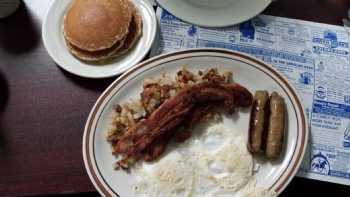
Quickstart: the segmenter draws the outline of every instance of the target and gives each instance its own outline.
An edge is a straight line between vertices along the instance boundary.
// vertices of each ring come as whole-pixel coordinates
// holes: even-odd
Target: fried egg
[[[168,154],[156,163],[152,164],[143,164],[141,168],[136,171],[138,175],[139,182],[135,187],[135,191],[141,196],[190,196],[192,189],[194,171],[191,165],[191,163],[184,160],[181,154],[175,151]]]
[[[159,160],[153,163],[144,163],[137,167],[133,171],[137,178],[137,182],[134,189],[136,196],[162,196],[176,197],[191,196],[195,197],[228,196],[235,196],[239,197],[252,196],[275,196],[270,192],[263,188],[257,187],[253,174],[253,159],[246,147],[246,142],[243,133],[233,128],[226,127],[221,123],[194,131],[192,137],[183,143],[175,144],[170,145],[166,154]]]

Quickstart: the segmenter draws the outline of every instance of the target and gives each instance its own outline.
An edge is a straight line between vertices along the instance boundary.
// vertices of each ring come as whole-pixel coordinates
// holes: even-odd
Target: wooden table
[[[49,56],[44,48],[41,36],[41,20],[48,6],[51,1],[33,0],[25,0],[15,14],[5,19],[0,19],[0,196],[28,195],[71,194],[79,196],[84,193],[91,195],[98,195],[90,182],[83,165],[81,148],[83,129],[88,114],[96,99],[101,93],[115,78],[97,80],[81,78],[68,73],[59,68]],[[346,0],[279,0],[271,5],[263,14],[301,19],[338,25],[342,25],[341,19],[347,16],[347,10],[350,6],[350,1]],[[350,194],[350,187],[300,178],[295,178],[281,196],[303,196],[337,190],[339,192]]]

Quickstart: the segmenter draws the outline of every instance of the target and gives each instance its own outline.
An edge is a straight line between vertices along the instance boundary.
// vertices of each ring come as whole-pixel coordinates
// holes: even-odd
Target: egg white
[[[158,161],[150,164],[144,163],[133,171],[138,180],[135,186],[135,194],[138,196],[166,196],[173,197],[192,196],[196,197],[227,196],[264,196],[266,192],[267,196],[271,196],[265,188],[257,188],[253,174],[253,159],[246,147],[246,142],[243,133],[232,128],[226,128],[222,122],[206,128],[204,126],[201,131],[196,131],[190,139],[183,143],[170,145],[166,154]]]

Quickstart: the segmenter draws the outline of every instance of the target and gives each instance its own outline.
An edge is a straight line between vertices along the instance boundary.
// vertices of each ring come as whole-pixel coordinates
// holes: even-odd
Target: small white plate
[[[55,0],[52,4],[47,13],[42,26],[42,35],[45,47],[51,57],[60,67],[69,72],[83,77],[94,78],[104,78],[118,75],[140,62],[148,52],[151,47],[156,35],[157,24],[153,6],[146,0],[132,0],[132,1],[138,9],[143,20],[142,35],[134,47],[123,56],[112,60],[102,65],[81,61],[73,56],[68,50],[65,44],[62,28],[63,26],[63,18],[72,0]]]
[[[142,88],[142,81],[146,78],[160,76],[163,72],[173,76],[180,69],[182,65],[187,65],[188,69],[194,72],[214,67],[216,67],[222,72],[228,70],[234,71],[234,80],[246,87],[253,93],[258,90],[276,91],[285,98],[287,113],[285,143],[282,156],[279,161],[271,163],[267,162],[263,163],[256,175],[258,185],[271,189],[280,194],[291,180],[297,171],[302,160],[308,140],[308,130],[307,123],[303,108],[299,99],[295,91],[283,76],[269,65],[261,61],[247,55],[226,50],[212,49],[196,49],[194,50],[181,51],[155,57],[139,64],[125,73],[109,86],[100,97],[95,104],[88,118],[85,128],[83,139],[83,156],[86,169],[92,182],[100,193],[104,196],[134,196],[132,185],[135,184],[135,176],[122,170],[114,170],[113,165],[116,161],[116,157],[112,155],[110,145],[106,140],[106,132],[110,122],[110,114],[114,110],[113,106],[117,103],[122,103],[132,99],[138,99]],[[239,118],[233,122],[232,119],[223,123],[229,127],[233,127],[240,131],[244,132],[247,138],[249,119],[249,113],[239,113]]]
[[[234,25],[242,22],[254,17],[263,11],[271,2],[271,0],[157,0],[158,3],[165,9],[177,17],[185,21],[202,26],[207,27],[220,27]]]

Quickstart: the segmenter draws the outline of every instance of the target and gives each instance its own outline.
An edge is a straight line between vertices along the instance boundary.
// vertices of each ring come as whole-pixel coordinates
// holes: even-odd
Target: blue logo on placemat
[[[325,88],[322,86],[318,86],[316,89],[316,96],[321,99],[324,99],[326,96],[326,88]]]
[[[348,148],[350,148],[350,122],[348,122],[347,126],[344,131],[344,136],[343,147]]]
[[[347,125],[346,129],[345,127],[344,135],[344,139],[346,140],[350,140],[350,121]]]
[[[323,36],[321,37],[313,37],[312,42],[318,44],[318,45],[313,46],[313,52],[317,54],[326,53],[331,53],[343,55],[347,55],[350,53],[346,50],[344,50],[340,48],[345,48],[347,49],[349,47],[349,43],[347,42],[343,42],[338,40],[337,33],[330,30],[328,30],[323,32]]]
[[[324,34],[325,45],[332,48],[336,48],[338,46],[337,37],[336,33],[329,30],[327,31],[325,31]]]
[[[163,10],[161,14],[161,19],[166,20],[176,20],[176,17],[169,13],[168,11],[164,10]]]
[[[299,82],[302,84],[308,85],[311,84],[312,79],[313,75],[312,74],[308,72],[305,72],[300,74]]]
[[[332,49],[339,47],[348,48],[349,44],[346,42],[344,42],[338,41],[338,38],[336,32],[330,31],[332,30],[328,30],[323,32],[323,36],[322,38],[318,37],[314,37],[312,41],[315,43],[321,44],[322,45],[328,48],[334,48]]]
[[[245,38],[252,39],[254,39],[255,35],[255,29],[251,21],[246,21],[248,22],[244,22],[240,24],[239,29],[241,33],[241,36]]]
[[[313,172],[325,175],[328,175],[330,172],[330,165],[328,161],[326,156],[324,156],[320,151],[319,153],[313,156],[311,162],[311,169]]]
[[[193,25],[191,25],[188,30],[187,32],[189,36],[193,37],[194,36],[197,34],[197,27]]]

